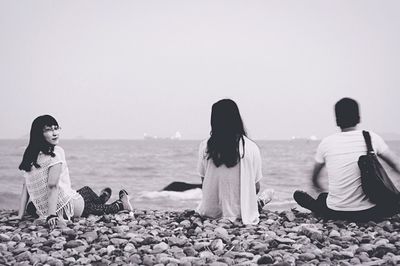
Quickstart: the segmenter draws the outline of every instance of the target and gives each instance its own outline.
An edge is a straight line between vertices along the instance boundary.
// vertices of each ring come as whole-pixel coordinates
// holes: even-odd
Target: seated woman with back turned
[[[68,169],[63,148],[57,146],[59,139],[59,132],[60,128],[56,120],[51,115],[45,115],[37,117],[33,122],[30,133],[30,138],[28,146],[25,151],[19,169],[23,170],[24,180],[18,216],[9,219],[22,219],[25,211],[28,200],[30,198],[40,218],[45,218],[51,229],[55,226],[59,218],[71,219],[73,217],[87,216],[91,214],[98,215],[116,213],[122,210],[127,210],[132,211],[132,207],[129,201],[129,196],[125,190],[121,190],[119,194],[120,199],[111,204],[105,204],[111,194],[111,188],[104,189],[100,197],[87,186],[76,191],[71,188],[71,183]]]
[[[202,200],[197,210],[200,215],[215,218],[225,218],[233,221],[240,218],[244,224],[257,224],[259,221],[257,194],[260,188],[259,182],[262,177],[262,166],[260,153],[259,149],[255,143],[246,137],[245,129],[240,114],[239,110],[235,102],[229,99],[223,99],[212,105],[211,122],[211,135],[209,139],[202,142],[199,149],[199,155],[198,170],[203,183],[202,190]]]

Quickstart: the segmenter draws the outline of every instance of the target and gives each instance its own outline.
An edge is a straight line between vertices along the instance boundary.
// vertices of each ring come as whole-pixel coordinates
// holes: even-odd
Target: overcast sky
[[[285,139],[295,136],[307,137],[313,134],[320,138],[336,131],[333,110],[334,103],[342,97],[353,97],[361,103],[362,127],[381,133],[400,133],[400,48],[400,1],[166,1],[26,1],[0,0],[0,138],[17,138],[28,134],[32,120],[40,114],[53,114],[63,128],[63,137],[110,138],[143,138],[143,133],[167,137],[179,131],[185,139],[199,139],[208,137],[211,105],[220,98],[231,98],[237,102],[250,136],[257,139]]]

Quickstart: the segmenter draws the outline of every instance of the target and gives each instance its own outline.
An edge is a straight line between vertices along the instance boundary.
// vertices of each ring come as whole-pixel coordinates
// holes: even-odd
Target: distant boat
[[[314,135],[311,136],[307,138],[308,137],[302,137],[292,136],[291,141],[303,141],[308,142],[312,141],[316,141],[319,139]]]
[[[182,136],[180,132],[178,130],[173,136],[169,137],[161,137],[149,135],[145,133],[144,134],[144,140],[181,140]]]

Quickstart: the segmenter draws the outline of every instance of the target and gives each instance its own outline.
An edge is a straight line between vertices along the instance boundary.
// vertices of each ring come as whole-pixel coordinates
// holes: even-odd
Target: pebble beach
[[[151,265],[212,265],[216,266],[231,265],[396,265],[400,263],[400,214],[380,222],[356,223],[341,221],[324,221],[310,214],[293,209],[288,211],[262,211],[259,225],[249,226],[227,220],[212,220],[201,217],[192,210],[178,211],[136,210],[133,218],[127,213],[120,213],[116,215],[92,216],[59,223],[58,227],[50,231],[43,220],[27,218],[19,222],[7,220],[11,216],[17,213],[12,210],[0,210],[0,265]]]

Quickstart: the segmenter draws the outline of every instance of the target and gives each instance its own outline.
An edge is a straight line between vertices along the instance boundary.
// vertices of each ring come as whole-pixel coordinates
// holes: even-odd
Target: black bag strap
[[[362,131],[364,138],[367,148],[367,153],[374,153],[371,141],[371,139],[370,135],[368,131],[364,131],[364,130]]]

